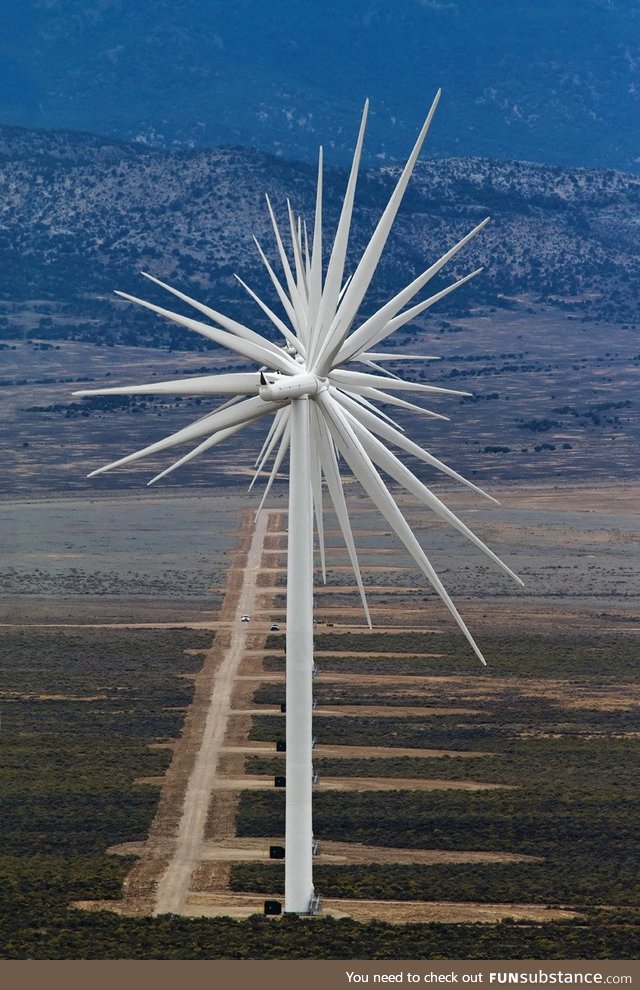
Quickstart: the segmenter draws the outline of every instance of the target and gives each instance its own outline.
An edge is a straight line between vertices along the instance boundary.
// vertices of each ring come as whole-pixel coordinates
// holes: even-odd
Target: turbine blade
[[[368,335],[360,342],[363,348],[372,347],[384,340],[402,326],[406,324],[479,274],[483,269],[479,268],[445,287],[437,293],[418,304],[408,309],[387,323],[373,335]],[[357,353],[357,345],[351,342],[356,337],[355,332],[345,343],[335,358],[335,364],[338,365],[354,358]]]
[[[336,443],[349,466],[360,483],[427,578],[447,608],[481,662],[487,663],[448,593],[385,485],[371,460],[362,446],[343,413],[325,392],[319,392],[317,399],[325,414],[327,423]]]
[[[340,291],[339,298],[339,302],[341,301],[350,283],[353,276],[351,273],[346,280]]]
[[[287,419],[279,449],[275,459],[274,464],[261,501],[257,510],[256,515],[261,511],[271,488],[274,480],[279,470],[290,443],[290,438],[291,428],[290,419]]]
[[[296,337],[286,325],[236,273],[235,277],[240,284],[260,307],[274,325],[282,334],[292,348],[304,356],[304,348],[301,341]]]
[[[321,569],[323,583],[327,584],[326,565],[326,556],[324,530],[324,523],[323,500],[321,466],[319,458],[313,455],[313,445],[312,447],[312,456],[310,457],[312,498],[315,518]],[[313,428],[310,421],[310,439],[313,444],[314,438]]]
[[[306,221],[302,220],[302,229],[304,241],[304,251],[305,273],[307,285],[308,287],[311,268],[311,256],[309,246],[308,231]]]
[[[200,423],[213,412],[217,413],[232,406],[245,399],[241,396],[235,396],[215,407],[215,410],[209,410],[192,422],[196,423]]]
[[[440,96],[440,90],[438,90],[421,131],[392,195],[357,267],[349,287],[342,301],[317,362],[317,372],[323,374],[331,366],[334,356],[344,341],[371,281],[384,247],[435,112]]]
[[[147,482],[147,486],[151,486],[167,475],[211,448],[223,442],[231,436],[243,429],[246,424],[243,423],[237,426],[222,430],[207,439],[177,461]]]
[[[218,324],[228,331],[244,339],[271,350],[278,351],[276,345],[251,329],[233,320],[177,290],[153,276],[145,272],[140,272],[145,278],[163,288],[201,312],[214,322]]]
[[[221,345],[254,361],[282,371],[288,374],[297,372],[297,366],[290,358],[274,345],[262,338],[260,344],[236,335],[235,333],[213,327],[164,309],[139,298],[117,291],[117,295],[152,311],[186,328],[194,331]]]
[[[346,412],[347,417],[363,448],[374,462],[437,515],[463,535],[487,556],[505,573],[523,587],[523,581],[478,537],[425,485],[390,451],[382,443]]]
[[[247,399],[222,411],[217,411],[165,438],[92,472],[88,477],[94,477],[130,462],[164,451],[178,445],[233,426],[244,424],[260,418],[267,413],[280,407],[278,403],[266,402],[259,397]]]
[[[377,335],[399,312],[444,266],[451,259],[485,227],[490,219],[486,218],[444,254],[432,265],[368,319],[346,340],[347,348],[351,354],[355,354],[364,347],[368,346],[367,342],[376,339]]]
[[[381,372],[386,377],[400,379],[400,376],[393,372],[385,368],[374,361],[365,359],[360,355],[358,359],[360,361],[368,367],[377,372]]]
[[[441,360],[440,356],[426,355],[403,354],[399,352],[395,353],[367,352],[360,352],[359,359],[372,360],[380,362],[387,361],[392,362],[417,361],[426,361]]]
[[[306,274],[302,254],[300,235],[300,223],[296,221],[289,199],[287,199],[287,206],[290,229],[290,233],[294,256],[294,261],[296,272],[296,286],[299,297],[304,308],[308,312],[308,299],[306,279]]]
[[[407,401],[396,396],[390,395],[379,389],[361,387],[350,385],[348,390],[340,388],[340,394],[343,395],[347,394],[354,399],[365,397],[372,400],[402,408],[419,413],[430,418],[433,418],[448,422],[450,421],[450,417],[439,414],[413,403]],[[381,416],[385,416],[381,410],[374,406],[374,411]],[[394,422],[394,425],[400,429],[404,429],[398,424]]]
[[[275,446],[280,440],[289,420],[289,412],[286,406],[278,410],[275,416],[267,443],[260,457],[259,462],[256,466],[256,470],[248,490],[251,491],[271,453]]]
[[[372,623],[350,523],[349,516],[338,466],[334,442],[323,420],[322,415],[315,402],[310,405],[312,434],[333,507],[343,536],[358,589],[367,623],[371,629]]]
[[[352,385],[363,387],[379,387],[395,391],[413,391],[431,394],[444,394],[460,396],[468,396],[472,393],[419,383],[411,382],[397,378],[389,378],[385,376],[372,375],[368,373],[335,368],[330,375],[330,380],[338,386],[348,388]]]
[[[279,417],[282,415],[282,410],[278,410],[273,419],[270,426],[260,451],[254,463],[254,468],[257,468],[270,441],[279,421]]]
[[[309,299],[308,322],[309,332],[313,333],[312,327],[315,327],[322,291],[323,251],[322,207],[323,191],[323,151],[321,146],[319,152],[314,228],[310,270],[309,277]]]
[[[276,275],[261,246],[256,237],[253,238],[261,259],[267,271],[289,320],[299,338],[300,332],[298,317],[295,309],[292,303]]]
[[[353,401],[366,407],[374,415],[384,420],[389,423],[398,430],[404,432],[404,428],[365,397],[365,392],[375,392],[378,390],[369,389],[360,391],[350,391],[347,396]],[[330,388],[331,395],[340,394],[346,394],[337,389]],[[380,396],[384,393],[376,393]],[[413,404],[405,403],[409,406]]]
[[[368,99],[365,103],[351,169],[325,280],[317,318],[314,326],[315,332],[309,350],[311,366],[309,370],[313,370],[313,363],[324,343],[335,315],[342,283],[359,167],[368,113]]]
[[[242,395],[236,395],[224,402],[217,406],[215,411],[219,412],[243,400]]]
[[[289,297],[295,311],[297,320],[298,332],[302,339],[306,340],[306,308],[299,294],[298,290],[282,240],[279,229],[269,197],[265,196],[275,236],[278,252],[285,276]]]
[[[364,427],[408,453],[412,455],[466,486],[484,498],[496,505],[500,504],[497,500],[473,483],[469,481],[453,469],[426,451],[402,433],[386,425],[369,412],[358,407],[351,398],[343,393],[339,393],[334,397],[344,408],[353,414]]]
[[[91,396],[164,394],[193,396],[206,395],[257,395],[259,386],[259,373],[242,373],[223,374],[215,376],[207,376],[137,385],[120,386],[101,389],[81,390],[71,394],[77,397],[87,397]]]

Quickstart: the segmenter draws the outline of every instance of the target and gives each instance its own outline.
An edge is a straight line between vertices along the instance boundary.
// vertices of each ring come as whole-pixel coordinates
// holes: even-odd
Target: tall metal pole
[[[305,396],[291,400],[290,480],[289,490],[287,573],[286,680],[286,811],[285,834],[285,912],[308,914],[313,896],[312,861],[312,693],[313,663],[313,525],[310,456],[309,399]]]

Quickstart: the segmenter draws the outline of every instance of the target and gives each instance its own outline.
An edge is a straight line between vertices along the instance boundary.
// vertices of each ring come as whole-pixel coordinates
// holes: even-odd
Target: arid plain
[[[316,576],[318,886],[326,916],[408,923],[579,922],[595,910],[612,912],[636,903],[602,887],[601,896],[562,873],[571,854],[571,828],[558,843],[531,840],[519,819],[538,815],[533,827],[554,831],[554,800],[574,805],[579,820],[585,790],[596,787],[596,776],[579,783],[581,760],[632,759],[637,746],[639,689],[633,667],[640,630],[640,491],[625,453],[623,480],[607,477],[607,449],[590,435],[584,442],[599,455],[591,479],[584,467],[563,477],[562,458],[572,455],[554,447],[549,478],[489,468],[496,456],[473,452],[485,469],[481,482],[501,503],[496,507],[459,489],[437,486],[438,493],[525,581],[520,591],[466,543],[408,500],[402,506],[489,660],[482,670],[441,606],[355,485],[347,485],[374,628],[368,631],[334,519],[327,516],[327,585]],[[34,353],[41,379],[46,358],[52,362],[51,381],[30,385],[23,365],[15,424],[23,407],[33,431],[15,446],[0,511],[5,547],[0,618],[5,636],[49,636],[62,641],[79,633],[98,643],[103,635],[190,630],[202,637],[170,674],[188,695],[188,704],[159,703],[179,718],[172,733],[159,731],[146,743],[165,762],[158,773],[134,775],[129,786],[148,795],[150,814],[145,834],[109,844],[109,856],[122,858],[120,891],[73,898],[75,907],[137,916],[156,914],[243,918],[261,912],[264,899],[281,897],[282,865],[268,857],[270,846],[282,844],[282,792],[273,782],[285,766],[275,741],[282,736],[286,499],[278,488],[255,525],[256,496],[239,489],[237,474],[249,475],[251,439],[193,474],[190,487],[144,491],[141,471],[91,487],[80,476],[110,457],[112,449],[133,449],[155,413],[164,416],[169,431],[177,410],[151,406],[135,416],[97,409],[84,420],[67,395],[79,356],[95,355],[92,378],[121,356],[120,379],[130,376],[141,349],[94,349],[66,343],[67,356],[22,343],[11,359]],[[34,706],[81,704],[86,712],[123,688],[96,671],[94,688],[73,696],[55,688],[55,670],[48,672],[51,687],[36,693],[9,684],[3,692],[9,715],[23,699]],[[634,428],[618,424],[617,452],[630,449]],[[405,823],[413,808],[426,827],[419,837]],[[149,364],[157,374],[168,360],[150,351]],[[561,776],[578,752],[574,780]],[[193,371],[204,363],[201,355],[185,356]],[[445,802],[455,809],[457,835]]]
[[[165,776],[138,779],[136,783],[160,788],[159,806],[148,840],[116,846],[111,852],[139,857],[124,886],[122,902],[86,901],[81,906],[130,912],[246,916],[260,911],[265,893],[229,889],[234,863],[269,863],[269,847],[282,841],[282,835],[242,836],[236,826],[240,793],[274,788],[273,773],[256,773],[250,758],[276,758],[275,743],[252,738],[252,719],[278,715],[277,698],[284,697],[283,672],[273,670],[273,659],[283,652],[283,632],[270,634],[272,622],[284,629],[285,502],[278,496],[255,529],[251,496],[233,493],[216,496],[119,495],[105,492],[101,497],[0,503],[4,531],[15,540],[7,561],[2,622],[5,628],[50,630],[186,627],[212,632],[212,644],[199,673],[175,672],[194,679],[194,696],[180,738],[156,743],[172,748],[173,760]],[[601,671],[603,679],[580,684],[565,674],[561,655],[554,670],[541,679],[493,668],[490,647],[486,673],[459,642],[458,672],[438,674],[438,659],[446,660],[456,634],[445,611],[424,586],[363,500],[354,498],[354,515],[375,628],[368,632],[335,524],[327,529],[328,583],[316,592],[318,693],[317,717],[324,729],[317,760],[368,760],[373,770],[355,775],[320,776],[316,791],[367,792],[373,815],[377,793],[391,790],[399,803],[405,790],[487,791],[505,786],[483,779],[488,752],[425,745],[406,747],[331,743],[331,725],[336,719],[403,717],[430,721],[481,715],[489,698],[534,694],[562,710],[634,710],[639,690]],[[638,487],[628,484],[617,487],[509,487],[497,492],[502,506],[487,508],[460,493],[446,492],[446,499],[526,581],[519,592],[490,570],[459,540],[410,504],[404,506],[480,641],[512,636],[536,638],[608,635],[636,642],[640,631]],[[378,918],[397,922],[535,920],[571,917],[576,910],[547,904],[328,898],[323,910],[364,920]],[[468,850],[415,849],[323,839],[317,866],[371,863],[507,863],[540,859],[505,851],[498,840],[494,850],[476,850],[470,833]],[[411,776],[375,775],[376,762],[398,756],[404,764],[427,757],[474,767],[458,779]],[[326,635],[353,636],[354,646],[323,647]],[[427,672],[401,672],[407,655],[417,664],[428,660]],[[388,666],[383,674],[370,672],[376,658]],[[255,701],[260,689],[274,692],[270,701]],[[179,880],[165,879],[173,863]],[[409,635],[409,648],[397,644],[401,635]],[[251,624],[241,623],[240,614],[251,614]],[[447,703],[437,702],[446,688]]]

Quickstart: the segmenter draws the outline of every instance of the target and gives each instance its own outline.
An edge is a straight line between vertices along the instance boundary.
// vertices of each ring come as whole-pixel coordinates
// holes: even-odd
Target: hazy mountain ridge
[[[348,157],[364,98],[371,97],[371,137],[364,154],[396,159],[406,153],[436,88],[443,86],[444,96],[430,139],[430,148],[439,155],[509,156],[558,163],[638,168],[637,120],[640,103],[640,8],[635,0],[498,0],[483,4],[473,0],[409,0],[397,5],[378,0],[354,0],[347,5],[332,0],[302,5],[283,0],[204,4],[193,0],[28,0],[5,6],[0,81],[3,93],[3,119],[10,124],[91,130],[156,146],[206,147],[230,142],[309,160],[322,140],[340,162]]]
[[[139,159],[145,152],[144,147],[127,141],[114,140],[90,133],[60,130],[32,130],[16,126],[0,126],[0,161],[17,163],[21,161],[36,167],[54,164],[78,165],[114,162],[124,159]]]
[[[75,336],[88,339],[106,332],[109,339],[146,342],[157,333],[157,343],[168,343],[157,323],[100,297],[116,288],[148,294],[135,275],[141,268],[172,281],[260,324],[261,315],[232,277],[235,271],[274,301],[252,241],[255,233],[272,259],[276,255],[263,194],[268,193],[282,219],[287,197],[312,223],[316,167],[238,148],[190,152],[150,151],[84,134],[34,132],[0,127],[0,291],[5,302],[16,303],[18,316],[36,300],[50,300],[53,307],[38,330],[45,336]],[[485,216],[491,215],[491,224],[448,267],[447,280],[484,265],[484,275],[459,293],[454,307],[499,304],[499,297],[518,298],[527,305],[552,298],[582,314],[633,322],[638,316],[637,250],[640,245],[640,177],[611,170],[573,169],[485,159],[429,160],[418,164],[367,306],[413,277]],[[359,179],[350,265],[354,266],[399,174],[397,166],[364,171]],[[343,169],[326,168],[325,199],[328,230],[335,227],[346,180]],[[1,333],[11,337],[14,318],[8,311]],[[91,329],[90,318],[99,319],[101,330]],[[437,313],[446,315],[447,307],[439,303]]]

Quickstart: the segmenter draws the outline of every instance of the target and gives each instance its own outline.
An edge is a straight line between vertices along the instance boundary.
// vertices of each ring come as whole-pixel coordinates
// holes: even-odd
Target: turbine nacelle
[[[260,372],[260,385],[258,393],[263,400],[273,402],[283,401],[317,394],[322,388],[326,387],[326,383],[313,374],[306,372],[294,375],[283,375]]]

